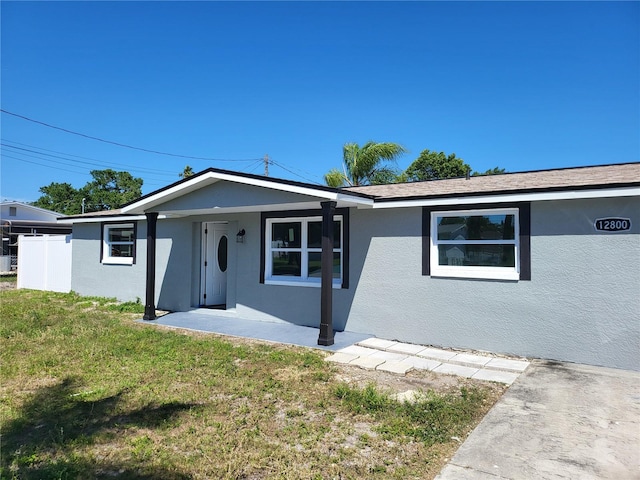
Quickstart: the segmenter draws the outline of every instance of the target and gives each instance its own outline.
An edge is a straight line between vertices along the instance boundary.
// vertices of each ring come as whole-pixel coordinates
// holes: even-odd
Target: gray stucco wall
[[[421,212],[418,208],[393,211],[360,211],[352,217],[352,245],[361,245],[362,249],[352,248],[352,270],[362,265],[360,282],[354,281],[355,291],[350,308],[347,329],[371,333],[384,338],[435,345],[484,350],[640,370],[639,350],[640,342],[640,201],[636,198],[538,202],[531,205],[531,281],[512,282],[428,277],[421,274]],[[629,233],[595,233],[592,223],[597,217],[622,216],[632,218],[633,230]]]
[[[146,266],[146,222],[137,222],[136,263],[132,265],[106,265],[101,263],[101,237],[102,223],[77,224],[73,225],[72,259],[72,270],[71,289],[81,295],[113,297],[123,301],[135,301],[139,298],[144,304],[145,296]]]
[[[317,202],[318,198],[293,193],[273,190],[265,188],[220,181],[186,195],[165,203],[156,208],[166,211],[178,210],[219,208],[230,207],[251,207],[259,205],[274,205],[301,202]]]
[[[420,208],[362,210],[350,209],[350,289],[334,289],[334,328],[367,333],[384,338],[423,344],[482,350],[640,370],[640,199],[634,198],[536,202],[531,205],[531,281],[501,281],[434,278],[422,275],[422,214]],[[199,304],[200,275],[201,223],[208,221],[229,222],[229,262],[227,314],[267,321],[283,321],[318,327],[320,319],[320,288],[260,285],[260,214],[215,215],[158,221],[156,292],[158,308],[183,312]],[[84,295],[114,296],[123,300],[145,299],[146,222],[138,222],[137,262],[134,266],[100,265],[100,225],[74,225],[72,289]],[[595,233],[592,221],[607,216],[631,217],[634,226],[630,233]],[[234,242],[237,229],[246,229],[244,244]]]

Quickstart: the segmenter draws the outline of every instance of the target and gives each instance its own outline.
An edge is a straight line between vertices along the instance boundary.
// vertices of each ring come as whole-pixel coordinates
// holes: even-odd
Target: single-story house
[[[488,351],[640,370],[640,162],[340,189],[211,168],[142,197],[118,210],[61,218],[59,222],[73,225],[72,289],[83,295],[114,296],[122,300],[144,299],[146,319],[155,319],[155,308],[181,312],[204,306],[215,307],[225,316],[320,327],[318,343],[331,345],[334,330],[347,330],[405,342]]]

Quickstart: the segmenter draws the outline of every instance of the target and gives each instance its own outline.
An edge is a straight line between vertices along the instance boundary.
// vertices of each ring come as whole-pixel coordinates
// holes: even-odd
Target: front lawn
[[[1,370],[0,413],[2,420],[0,478],[39,479],[141,478],[146,479],[295,479],[434,478],[464,438],[499,397],[503,387],[477,382],[462,381],[425,393],[419,403],[407,404],[394,401],[384,385],[349,383],[344,369],[324,362],[325,352],[203,334],[178,332],[135,323],[137,304],[117,305],[104,299],[26,290],[0,291],[0,360]]]

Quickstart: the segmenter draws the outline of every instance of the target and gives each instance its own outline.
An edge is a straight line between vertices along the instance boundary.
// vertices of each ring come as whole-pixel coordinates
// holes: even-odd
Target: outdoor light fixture
[[[244,243],[244,237],[246,233],[244,229],[242,229],[237,233],[236,238],[236,242],[239,243]]]

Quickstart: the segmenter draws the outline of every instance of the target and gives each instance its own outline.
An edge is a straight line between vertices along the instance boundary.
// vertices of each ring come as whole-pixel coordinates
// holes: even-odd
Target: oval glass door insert
[[[223,235],[220,239],[218,245],[217,251],[217,255],[218,265],[221,272],[226,272],[227,266],[227,253],[228,243],[227,236]]]

